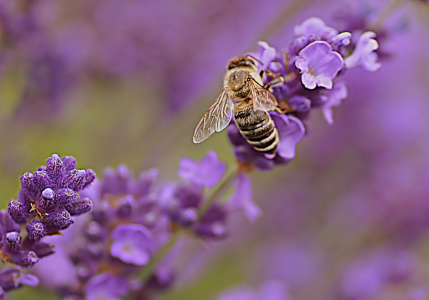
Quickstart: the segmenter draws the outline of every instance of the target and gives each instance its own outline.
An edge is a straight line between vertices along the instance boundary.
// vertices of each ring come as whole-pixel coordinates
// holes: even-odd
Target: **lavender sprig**
[[[28,172],[21,176],[21,189],[18,194],[18,200],[13,200],[9,202],[8,210],[0,210],[0,258],[4,261],[14,265],[19,268],[3,269],[0,278],[0,285],[5,291],[25,285],[32,285],[37,279],[28,275],[23,275],[19,267],[28,268],[32,267],[38,262],[40,258],[48,256],[54,253],[53,245],[42,240],[46,235],[56,235],[74,223],[74,216],[83,214],[91,210],[92,202],[87,198],[81,198],[78,192],[90,185],[95,180],[95,173],[91,169],[78,171],[75,167],[76,162],[73,157],[60,157],[54,153],[47,161],[46,166],[39,167],[37,171],[33,173]]]
[[[357,42],[350,32],[339,32],[335,29],[328,26],[319,18],[310,18],[294,28],[295,38],[286,50],[282,51],[277,50],[265,42],[259,42],[258,52],[249,53],[261,62],[259,69],[267,74],[264,78],[265,85],[275,79],[283,78],[283,83],[272,88],[281,109],[285,109],[285,115],[276,111],[269,112],[279,133],[279,144],[276,156],[272,159],[254,150],[241,135],[235,125],[231,124],[227,131],[229,139],[235,147],[234,152],[242,170],[250,170],[254,168],[265,171],[273,169],[275,165],[287,164],[295,155],[295,148],[297,144],[306,134],[306,122],[312,110],[321,109],[328,123],[333,124],[332,108],[338,106],[347,95],[347,90],[345,82],[341,80],[341,75],[349,69],[360,66],[369,71],[375,71],[380,67],[375,50],[379,47],[375,38],[375,33],[369,31],[361,34]]]

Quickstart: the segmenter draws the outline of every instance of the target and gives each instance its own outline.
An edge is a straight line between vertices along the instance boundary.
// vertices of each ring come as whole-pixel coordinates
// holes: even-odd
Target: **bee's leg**
[[[279,75],[277,76],[276,76],[269,82],[265,85],[265,88],[268,89],[275,85],[277,85],[285,82],[283,77]]]
[[[286,114],[288,112],[292,112],[296,109],[292,107],[285,101],[279,101],[278,106],[276,107],[274,111],[276,111],[282,114]]]

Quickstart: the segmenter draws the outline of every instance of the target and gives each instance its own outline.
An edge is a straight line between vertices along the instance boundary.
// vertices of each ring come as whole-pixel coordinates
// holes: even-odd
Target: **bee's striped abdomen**
[[[241,108],[235,108],[234,115],[237,126],[242,135],[247,139],[248,143],[252,145],[257,151],[268,154],[272,154],[276,153],[278,142],[278,134],[273,121],[268,113],[260,110],[254,112],[252,104]]]

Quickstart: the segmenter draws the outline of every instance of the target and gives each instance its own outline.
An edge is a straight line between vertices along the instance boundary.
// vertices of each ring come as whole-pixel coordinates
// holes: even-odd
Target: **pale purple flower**
[[[211,188],[218,183],[218,182],[222,177],[226,169],[226,163],[219,160],[216,153],[213,151],[209,151],[207,155],[198,162],[188,158],[182,158],[180,162],[180,166],[178,170],[178,174],[184,179],[193,184],[209,188]]]
[[[314,89],[318,86],[330,89],[332,88],[332,81],[343,67],[344,62],[340,54],[332,50],[331,46],[327,42],[321,41],[316,41],[307,46],[299,52],[299,56],[295,63],[296,67],[301,70],[302,75],[301,79],[304,86],[309,89]]]
[[[312,37],[316,37],[320,39],[328,39],[332,38],[337,35],[338,31],[337,30],[326,25],[324,21],[317,17],[313,17],[304,21],[301,25],[295,26],[294,31],[295,35],[298,36]]]
[[[323,114],[326,120],[329,124],[333,124],[333,116],[332,107],[335,107],[340,105],[342,100],[346,98],[347,96],[347,89],[346,85],[344,81],[339,81],[334,84],[332,89],[330,90],[325,90],[323,98],[325,99],[324,103],[321,108],[322,108]]]
[[[127,224],[125,225],[119,225],[113,230],[112,235],[113,242],[110,248],[110,252],[112,256],[117,258],[126,263],[142,266],[148,263],[153,249],[152,235],[148,229],[142,225],[136,224]]]
[[[373,38],[377,35],[373,32],[367,31],[360,36],[353,53],[345,59],[345,64],[347,68],[351,68],[361,65],[366,71],[375,71],[379,69],[381,65],[378,61],[378,56],[374,51],[379,48],[378,42]]]
[[[243,173],[239,173],[235,180],[235,186],[232,195],[228,198],[227,203],[227,208],[230,210],[234,210],[238,209],[243,210],[248,219],[253,222],[262,214],[262,212],[258,205],[253,201],[253,196],[251,186],[251,179],[247,175]]]

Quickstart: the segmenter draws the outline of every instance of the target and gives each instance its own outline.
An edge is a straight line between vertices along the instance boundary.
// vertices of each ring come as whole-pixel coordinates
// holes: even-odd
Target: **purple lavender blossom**
[[[202,186],[208,188],[212,188],[222,177],[226,169],[226,163],[219,161],[217,156],[214,151],[209,151],[207,155],[198,163],[188,158],[182,158],[180,162],[180,166],[178,170],[178,174],[184,179],[191,183]]]
[[[302,76],[302,82],[305,87],[312,90],[318,86],[330,89],[332,88],[332,81],[343,67],[344,61],[340,54],[332,50],[331,46],[327,42],[321,41],[317,41],[310,44],[300,51],[297,59],[295,63],[296,67],[301,70]]]
[[[74,221],[70,214],[77,215],[87,212],[91,207],[90,200],[85,209],[80,209],[81,205],[77,192],[91,184],[95,177],[95,173],[91,170],[75,170],[75,159],[71,157],[61,158],[55,154],[47,160],[47,166],[43,166],[33,173],[26,172],[21,178],[21,188],[18,199],[10,201],[7,214],[5,210],[0,212],[0,247],[1,245],[0,256],[4,260],[25,268],[33,267],[39,260],[39,258],[53,254],[53,246],[41,240],[47,235],[57,234],[61,230],[67,229]],[[21,229],[17,224],[26,224],[27,234],[25,240],[21,236]]]
[[[141,266],[147,264],[153,251],[152,235],[149,230],[142,225],[132,224],[122,225],[118,225],[113,231],[111,236],[113,241],[110,250],[111,255],[119,259],[123,262]]]

